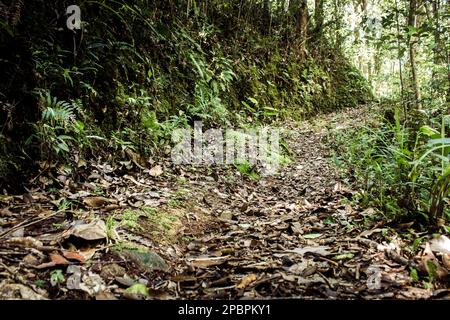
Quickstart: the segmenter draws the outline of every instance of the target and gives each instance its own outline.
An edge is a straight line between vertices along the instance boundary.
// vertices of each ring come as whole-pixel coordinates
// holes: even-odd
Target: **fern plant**
[[[76,120],[76,105],[66,101],[60,100],[56,97],[52,97],[50,93],[40,94],[40,107],[42,111],[41,120],[32,125],[35,132],[26,143],[31,144],[34,140],[38,143],[41,155],[44,157],[50,156],[51,159],[59,156],[65,157],[69,154],[71,142],[76,142],[77,134],[79,134],[84,130],[84,126],[81,122]]]
[[[55,97],[52,97],[48,91],[45,96],[41,96],[40,104],[43,109],[42,114],[42,120],[50,125],[54,127],[59,126],[66,128],[74,123],[76,117],[74,112],[75,108],[73,104],[65,101],[59,100]]]

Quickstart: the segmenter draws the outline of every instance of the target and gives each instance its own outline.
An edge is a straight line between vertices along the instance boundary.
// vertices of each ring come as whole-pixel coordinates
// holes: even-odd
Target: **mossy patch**
[[[129,230],[152,238],[157,242],[161,241],[165,242],[167,241],[171,242],[176,240],[177,231],[181,224],[176,210],[161,210],[151,207],[144,207],[137,209],[128,209],[114,218],[119,221],[119,226],[124,227]]]

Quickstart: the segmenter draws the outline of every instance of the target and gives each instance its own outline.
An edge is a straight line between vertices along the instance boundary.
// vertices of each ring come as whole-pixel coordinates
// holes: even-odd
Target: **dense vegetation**
[[[3,182],[13,175],[29,168],[30,161],[46,160],[45,167],[57,161],[71,164],[92,156],[94,150],[121,152],[136,158],[136,153],[147,156],[167,140],[172,130],[200,119],[208,125],[239,126],[249,122],[272,121],[290,117],[298,119],[318,112],[359,105],[369,97],[369,90],[359,73],[344,57],[338,43],[321,36],[321,21],[302,26],[302,2],[266,1],[78,1],[82,14],[82,29],[71,31],[66,28],[65,8],[70,4],[63,0],[55,4],[43,0],[25,4],[20,0],[3,3],[1,38],[1,71],[3,80],[1,84],[1,145],[0,170]]]
[[[358,197],[365,204],[381,208],[387,219],[416,218],[417,222],[433,223],[443,226],[449,217],[448,196],[450,189],[450,166],[449,162],[450,148],[450,40],[450,5],[448,1],[436,0],[425,1],[410,0],[400,1],[363,2],[361,19],[365,30],[354,39],[356,46],[349,47],[355,56],[355,61],[371,82],[373,88],[383,99],[378,107],[374,106],[374,116],[368,124],[349,129],[333,136],[333,143],[341,148],[339,165],[344,166],[347,172],[352,174],[363,191]]]
[[[445,0],[348,1],[302,0],[179,1],[121,0],[77,1],[82,13],[82,29],[70,31],[66,26],[68,2],[1,0],[0,5],[0,40],[2,81],[0,85],[0,180],[3,187],[16,189],[40,170],[54,170],[60,164],[75,168],[87,159],[100,158],[107,160],[127,159],[138,165],[145,163],[145,158],[161,150],[160,146],[169,143],[172,130],[201,119],[208,126],[241,126],[292,119],[301,119],[315,114],[368,103],[374,93],[383,100],[381,109],[374,105],[373,112],[381,115],[367,127],[357,127],[332,137],[338,148],[336,161],[354,175],[355,181],[363,190],[361,197],[366,205],[374,205],[390,216],[401,216],[418,213],[430,221],[440,221],[446,214],[450,182],[448,129],[449,125],[450,78],[449,3]]]
[[[449,298],[450,262],[450,0],[106,0],[48,1],[0,0],[0,298],[73,299],[254,299],[298,297],[309,299],[432,299]],[[245,133],[233,131],[232,146],[239,139],[239,150],[228,148],[230,138],[213,145],[214,135],[178,144],[173,133],[196,132],[195,122],[202,120],[203,129],[248,128]],[[274,150],[252,130],[272,127],[282,128],[273,140],[281,147]],[[222,166],[211,160],[211,152],[224,147],[238,156]],[[194,148],[190,163],[178,164],[174,153]],[[263,159],[276,160],[276,172],[267,174],[272,163]]]

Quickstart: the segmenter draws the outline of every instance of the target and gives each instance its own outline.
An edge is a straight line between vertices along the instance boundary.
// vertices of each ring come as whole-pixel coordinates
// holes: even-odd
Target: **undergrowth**
[[[450,180],[450,165],[449,161],[450,147],[450,116],[442,112],[438,112],[433,115],[422,112],[422,125],[417,126],[417,122],[412,119],[405,120],[399,110],[395,108],[394,114],[386,113],[385,110],[392,110],[392,104],[386,109],[371,108],[377,120],[342,129],[332,129],[328,140],[335,149],[334,162],[341,170],[343,177],[352,177],[350,182],[358,187],[359,191],[355,197],[363,206],[379,208],[386,218],[398,221],[412,218],[423,224],[432,223],[439,226],[445,226],[450,220],[449,200]]]
[[[363,77],[348,62],[341,53],[323,38],[315,37],[309,40],[308,46],[316,49],[307,54],[299,53],[294,27],[295,15],[288,11],[281,11],[273,16],[271,35],[265,32],[266,26],[256,19],[244,19],[237,14],[238,7],[211,1],[207,12],[183,3],[169,6],[167,1],[113,1],[99,0],[79,2],[83,16],[82,31],[72,32],[66,29],[64,15],[57,19],[55,12],[65,12],[64,2],[35,1],[24,6],[19,25],[0,24],[0,49],[5,56],[0,65],[0,72],[11,80],[0,84],[0,139],[16,141],[0,149],[0,183],[10,187],[15,180],[10,178],[18,174],[26,176],[35,171],[39,162],[75,164],[82,159],[114,157],[143,165],[140,160],[159,153],[162,145],[170,143],[170,137],[175,128],[190,126],[194,121],[201,120],[205,127],[224,127],[276,122],[288,118],[300,119],[315,113],[355,106],[370,97],[370,91]]]

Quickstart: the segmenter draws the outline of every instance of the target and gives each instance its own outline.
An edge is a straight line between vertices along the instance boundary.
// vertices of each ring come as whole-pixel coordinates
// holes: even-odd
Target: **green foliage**
[[[381,209],[389,218],[398,218],[409,215],[422,216],[424,221],[433,222],[450,218],[448,206],[449,184],[449,140],[445,135],[448,130],[448,116],[445,116],[439,131],[427,125],[420,128],[417,132],[406,127],[400,120],[399,112],[395,112],[394,124],[382,118],[375,124],[333,133],[332,138],[338,155],[335,163],[356,179],[355,183],[361,188],[359,199],[364,206],[375,206]]]
[[[91,146],[91,139],[101,140],[102,138],[95,136],[89,136],[86,131],[84,123],[77,119],[77,114],[82,107],[76,102],[72,103],[60,100],[56,97],[52,97],[50,93],[46,92],[45,94],[41,94],[39,106],[42,111],[41,119],[32,124],[35,132],[27,141],[27,144],[38,143],[40,152],[43,158],[49,157],[50,159],[60,157],[67,158],[74,149],[81,151],[86,147]]]
[[[5,138],[17,141],[16,148],[9,147],[5,157],[1,156],[0,169],[8,162],[29,164],[24,159],[59,161],[73,164],[75,159],[104,155],[108,158],[127,158],[130,151],[147,157],[161,150],[160,146],[170,142],[170,136],[174,129],[187,126],[196,120],[202,120],[206,126],[238,126],[278,121],[288,118],[298,119],[319,112],[354,106],[369,97],[364,81],[337,49],[323,39],[314,39],[308,44],[311,48],[322,47],[320,51],[312,50],[306,54],[299,52],[294,13],[283,9],[282,5],[273,3],[271,12],[255,3],[246,2],[243,6],[216,0],[200,5],[188,2],[134,0],[130,1],[81,1],[82,31],[70,32],[66,29],[63,13],[66,8],[59,2],[34,1],[27,5],[18,29],[5,23],[0,28],[0,48],[5,57],[1,59],[0,70],[9,81],[0,84],[0,104],[17,105],[15,112],[8,114],[0,108],[0,117],[9,119],[14,125],[10,131],[0,131]],[[51,20],[56,12],[62,16],[58,21]],[[267,14],[272,17],[268,31]]]
[[[256,166],[244,161],[244,162],[235,163],[234,165],[237,171],[244,177],[248,178],[252,180],[259,180],[260,178],[259,174],[257,173]]]
[[[75,121],[74,106],[68,102],[62,101],[58,101],[56,97],[51,97],[50,93],[47,93],[46,96],[42,96],[40,100],[40,107],[42,110],[42,115],[41,120],[34,125],[35,130],[36,132],[34,136],[39,142],[42,156],[62,153],[66,155],[70,152],[69,144],[73,137],[67,134],[75,128]]]
[[[63,272],[59,269],[57,269],[50,272],[50,282],[52,286],[56,286],[61,284],[64,283],[65,279]]]
[[[429,193],[430,202],[428,208],[431,218],[435,221],[444,218],[446,205],[448,205],[448,197],[450,190],[450,137],[446,136],[446,132],[450,126],[450,116],[446,115],[442,117],[440,132],[428,126],[423,126],[418,130],[416,147],[419,151],[415,160],[414,165],[409,176],[413,181],[419,185],[428,183],[423,178],[425,172],[430,174],[425,174],[427,178],[431,173],[432,187]],[[422,146],[418,143],[423,136],[425,141]]]

